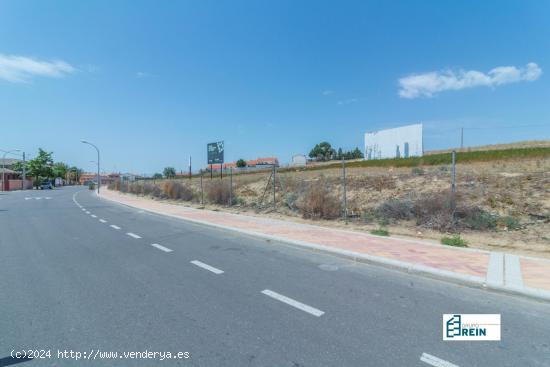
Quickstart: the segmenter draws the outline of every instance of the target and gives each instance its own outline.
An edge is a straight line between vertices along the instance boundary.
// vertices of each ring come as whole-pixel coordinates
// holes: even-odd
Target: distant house
[[[266,157],[264,158],[257,158],[256,160],[252,161],[251,160],[251,164],[252,162],[256,163],[254,165],[255,167],[262,166],[274,166],[278,167],[279,165],[279,163],[278,158],[274,157]],[[249,165],[248,162],[247,161],[247,165]],[[251,166],[252,166],[252,164],[250,165]]]
[[[92,173],[86,172],[81,174],[80,173],[79,180],[80,184],[83,185],[87,185],[91,183],[96,183],[97,181],[97,173]],[[121,176],[117,173],[113,173],[109,174],[101,174],[101,184],[103,185],[107,185],[112,182],[113,182],[119,178]]]
[[[237,167],[236,162],[229,162],[223,164],[223,170],[230,169],[236,169],[265,168],[274,166],[279,167],[279,163],[278,158],[274,157],[266,157],[262,158],[258,158],[253,160],[246,160],[246,167]],[[219,170],[219,165],[213,165],[212,168],[213,171]]]
[[[305,155],[301,154],[297,154],[293,156],[291,161],[290,166],[296,167],[301,166],[305,166],[307,163],[307,159]]]
[[[32,188],[32,177],[27,176],[25,181],[22,180],[21,173],[14,170],[16,164],[23,161],[19,159],[7,158],[4,159],[0,158],[0,190],[5,191],[15,190],[28,189]],[[4,177],[5,181],[2,181]]]

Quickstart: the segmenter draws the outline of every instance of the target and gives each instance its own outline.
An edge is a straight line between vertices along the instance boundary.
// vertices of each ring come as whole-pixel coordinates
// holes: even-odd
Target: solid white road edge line
[[[130,232],[128,232],[127,235],[134,238],[138,239],[142,237],[138,235]]]
[[[170,252],[174,251],[170,249],[161,245],[154,243],[150,245],[156,248],[165,252]]]
[[[221,274],[225,272],[221,270],[204,263],[201,262],[197,260],[192,260],[191,263],[206,270],[210,271],[216,274]]]
[[[106,223],[107,221],[103,219],[99,219],[100,222],[102,223]]]
[[[263,294],[296,308],[315,316],[318,317],[323,316],[324,312],[320,310],[302,303],[275,292],[266,289],[261,292]]]
[[[118,226],[114,225],[110,225],[110,227],[114,228],[114,229],[118,230],[122,229]]]
[[[423,353],[420,358],[421,361],[435,367],[459,367],[459,366],[439,358],[429,354],[425,353]]]

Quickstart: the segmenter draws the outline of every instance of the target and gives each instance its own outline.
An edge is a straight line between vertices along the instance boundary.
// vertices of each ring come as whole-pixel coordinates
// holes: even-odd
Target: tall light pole
[[[81,140],[82,143],[90,145],[96,149],[97,153],[97,171],[98,185],[97,190],[98,188],[98,195],[100,191],[101,182],[100,171],[100,152],[97,146],[92,143],[89,142],[84,140]]]
[[[15,150],[5,151],[4,155],[3,153],[2,166],[2,191],[5,191],[5,163],[6,155],[10,153],[21,152],[21,150],[17,149],[13,149]]]

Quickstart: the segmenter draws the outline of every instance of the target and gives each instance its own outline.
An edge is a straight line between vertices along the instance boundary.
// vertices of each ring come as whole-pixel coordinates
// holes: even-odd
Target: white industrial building
[[[305,155],[301,154],[297,154],[293,156],[291,161],[290,166],[306,166],[307,162],[307,159]]]
[[[423,124],[416,124],[408,125],[396,128],[382,130],[374,132],[365,133],[365,146],[364,155],[366,160],[377,159],[420,157],[423,155],[423,131],[422,133]]]

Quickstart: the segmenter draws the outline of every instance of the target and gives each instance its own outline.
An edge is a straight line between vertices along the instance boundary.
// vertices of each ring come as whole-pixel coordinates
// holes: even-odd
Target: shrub
[[[94,183],[90,183],[88,187],[89,187],[89,190],[95,190],[96,186]]]
[[[177,200],[191,201],[194,197],[194,194],[191,188],[179,182],[173,181],[166,181],[163,185],[162,191],[163,191],[165,197],[170,199]]]
[[[458,235],[454,235],[456,236],[450,237],[445,236],[441,239],[441,243],[445,245],[457,247],[468,247],[467,245],[467,241],[463,239]]]
[[[286,205],[289,209],[295,209],[296,207],[296,202],[298,198],[298,195],[295,193],[289,193],[285,196],[284,201]]]
[[[228,205],[230,197],[230,183],[226,180],[227,181],[218,180],[220,181],[215,180],[209,184],[206,188],[206,197],[209,202],[215,204],[224,205]],[[234,194],[232,198],[233,202],[232,204],[236,203],[237,199]]]
[[[379,228],[377,229],[371,230],[370,233],[374,235],[381,236],[388,236],[390,235],[388,230],[383,228]]]
[[[336,219],[340,214],[340,204],[337,198],[333,195],[332,195],[324,178],[318,180],[309,184],[305,189],[301,197],[296,202],[296,208],[300,211],[304,218],[313,218]]]
[[[414,204],[410,200],[402,199],[391,199],[386,201],[381,204],[376,208],[375,212],[378,217],[390,219],[395,220],[408,220],[414,218]]]
[[[155,186],[157,186],[150,183],[145,183],[142,188],[142,191],[143,195],[151,195],[151,194],[154,189]]]
[[[492,214],[481,209],[477,207],[471,207],[469,208],[459,208],[456,213],[456,216],[462,226],[469,229],[478,230],[487,230],[496,229],[498,216]]]
[[[121,183],[120,186],[119,191],[123,193],[127,193],[128,191],[128,184],[126,183]]]
[[[132,194],[138,195],[142,194],[142,184],[138,183],[130,183],[129,186],[128,191]]]
[[[374,221],[377,217],[377,213],[369,210],[364,210],[361,215],[362,219],[365,223],[370,223]]]
[[[432,228],[442,231],[454,230],[456,224],[451,205],[449,196],[441,192],[440,194],[424,195],[418,198],[414,203],[414,214],[418,225],[422,225],[428,228]]]
[[[503,217],[499,217],[497,220],[498,225],[502,227],[504,227],[509,230],[516,230],[521,229],[521,225],[518,219],[515,218],[511,216],[505,216]]]
[[[412,175],[421,176],[425,174],[425,172],[422,168],[418,167],[413,167],[411,170]]]

